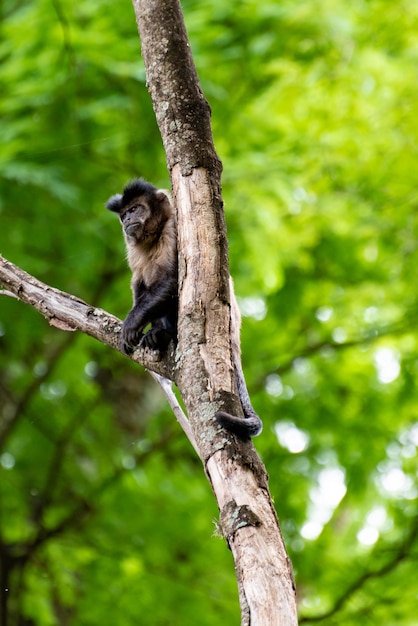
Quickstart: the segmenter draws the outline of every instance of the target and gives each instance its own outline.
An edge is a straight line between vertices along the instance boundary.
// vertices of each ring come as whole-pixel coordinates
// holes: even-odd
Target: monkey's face
[[[119,215],[123,230],[127,237],[134,239],[139,242],[152,235],[152,217],[151,210],[145,199],[139,198],[135,198],[129,205],[123,208]]]
[[[135,197],[125,206],[118,211],[123,230],[129,242],[134,243],[151,243],[161,235],[161,230],[165,223],[172,213],[172,207],[169,199],[166,193],[160,190],[156,190],[152,195],[143,195]]]

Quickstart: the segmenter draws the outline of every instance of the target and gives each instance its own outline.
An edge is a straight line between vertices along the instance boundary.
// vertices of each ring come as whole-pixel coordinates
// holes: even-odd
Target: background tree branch
[[[389,552],[389,559],[385,553],[383,563],[373,569],[361,573],[355,580],[351,582],[336,600],[333,606],[328,610],[322,613],[310,616],[306,615],[301,616],[299,624],[319,623],[332,618],[340,612],[356,593],[362,589],[367,582],[373,579],[386,576],[404,560],[411,557],[411,551],[418,534],[418,523],[416,518],[411,521],[410,528],[406,529],[404,538],[396,545],[391,546],[389,551],[380,549],[380,553]]]

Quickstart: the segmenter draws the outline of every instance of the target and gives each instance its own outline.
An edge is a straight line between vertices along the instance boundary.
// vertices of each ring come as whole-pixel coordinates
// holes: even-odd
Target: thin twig
[[[149,372],[154,379],[160,386],[178,422],[198,455],[200,454],[197,446],[191,426],[189,421],[181,407],[172,388],[172,382],[166,378],[154,372],[150,371]]]

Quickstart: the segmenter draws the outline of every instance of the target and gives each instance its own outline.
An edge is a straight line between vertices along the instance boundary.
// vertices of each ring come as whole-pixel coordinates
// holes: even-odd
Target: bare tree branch
[[[33,307],[45,317],[51,325],[66,331],[74,331],[78,330],[123,353],[120,349],[118,344],[122,321],[104,310],[89,305],[79,298],[45,284],[21,269],[0,255],[0,283],[7,292],[11,292],[21,301]],[[137,350],[132,357],[132,360],[165,377],[172,378],[172,362],[170,352],[163,359],[156,359],[155,354],[145,350]]]

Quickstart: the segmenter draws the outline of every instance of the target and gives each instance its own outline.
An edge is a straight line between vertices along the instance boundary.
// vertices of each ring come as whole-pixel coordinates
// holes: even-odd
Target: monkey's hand
[[[123,324],[120,339],[120,347],[126,354],[130,355],[141,340],[143,335],[144,323],[142,318],[135,309],[132,309],[127,316]]]
[[[147,348],[151,350],[156,350],[160,352],[165,352],[167,349],[170,342],[173,338],[171,333],[164,329],[152,328],[142,338],[140,345],[143,348]]]

